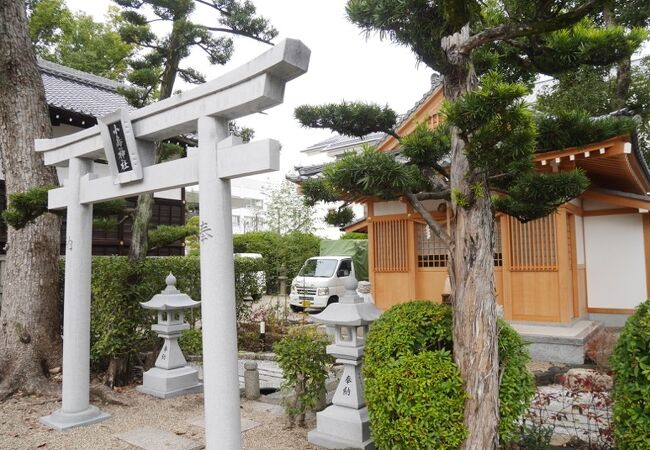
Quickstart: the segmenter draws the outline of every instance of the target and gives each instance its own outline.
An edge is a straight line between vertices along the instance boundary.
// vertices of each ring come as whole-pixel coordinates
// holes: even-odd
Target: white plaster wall
[[[624,215],[613,215],[585,217],[584,223],[588,296],[588,306],[594,308],[613,308],[620,309],[633,308],[647,298],[642,218],[640,214],[626,214]]]
[[[584,227],[583,218],[580,216],[575,216],[575,227],[576,255],[576,260],[578,265],[582,265],[585,264],[585,251],[584,230],[583,225]]]
[[[389,215],[398,214],[406,214],[407,210],[406,204],[399,201],[389,201],[387,202],[378,202],[374,204],[374,215],[377,216]]]

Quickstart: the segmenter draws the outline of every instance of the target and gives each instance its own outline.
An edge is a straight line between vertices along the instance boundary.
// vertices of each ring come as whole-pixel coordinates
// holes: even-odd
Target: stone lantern
[[[357,282],[349,279],[345,284],[346,292],[338,303],[331,304],[322,313],[310,316],[316,321],[335,328],[335,342],[327,347],[327,353],[336,357],[336,361],[344,365],[342,377],[333,399],[333,404],[317,414],[317,428],[308,433],[308,441],[315,445],[330,449],[350,448],[367,450],[376,448],[370,436],[368,413],[364,397],[364,390],[361,375],[361,369],[365,340],[369,325],[381,315],[381,311],[372,303],[365,302],[356,292]]]
[[[184,309],[195,308],[200,304],[175,288],[176,278],[170,273],[166,279],[166,288],[147,302],[141,303],[143,308],[157,310],[158,323],[151,326],[152,330],[157,332],[159,337],[164,339],[163,347],[159,354],[154,367],[143,374],[143,385],[136,387],[138,391],[161,398],[167,398],[176,396],[202,392],[204,386],[199,382],[197,369],[188,365],[178,343],[178,339],[183,331],[191,327],[185,322]]]

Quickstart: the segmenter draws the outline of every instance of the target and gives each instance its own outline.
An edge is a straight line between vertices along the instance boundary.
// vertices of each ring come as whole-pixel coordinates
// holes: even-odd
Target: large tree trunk
[[[61,351],[60,322],[58,307],[58,262],[60,239],[60,220],[52,214],[45,214],[20,230],[8,229],[7,265],[4,275],[4,292],[0,317],[0,397],[18,390],[38,391],[45,386],[48,367],[60,364]],[[50,138],[51,128],[43,85],[29,37],[23,0],[5,0],[0,3],[0,150],[8,194],[50,184],[57,184],[56,169],[44,166],[42,156],[34,151],[34,138]]]
[[[617,83],[616,85],[615,108],[618,109],[624,108],[626,104],[632,79],[631,57],[627,57],[618,62],[616,66],[616,71],[617,75],[616,79]]]
[[[616,110],[624,108],[626,103],[631,83],[631,78],[632,74],[631,67],[631,56],[622,59],[616,63],[616,84],[612,107]],[[603,13],[605,24],[606,26],[611,27],[616,26],[617,22],[612,10],[612,4],[606,3],[603,9]]]
[[[460,196],[468,202],[468,206],[461,206],[452,198],[453,217],[449,268],[452,291],[453,319],[453,349],[455,361],[459,368],[468,397],[465,403],[464,419],[469,435],[461,450],[486,450],[498,448],[499,405],[498,358],[493,250],[494,221],[490,198],[485,177],[471,169],[465,154],[465,144],[456,127],[451,128],[451,162],[450,183],[454,196]],[[458,54],[453,67],[443,78],[444,97],[452,102],[464,93],[477,88],[478,82],[469,58]],[[468,29],[451,37],[459,44],[469,36]],[[475,196],[472,187],[478,183],[483,188],[484,196]]]

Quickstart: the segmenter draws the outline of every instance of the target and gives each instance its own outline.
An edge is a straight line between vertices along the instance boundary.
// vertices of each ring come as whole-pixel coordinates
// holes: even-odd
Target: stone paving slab
[[[241,417],[241,431],[242,433],[249,430],[261,425],[260,423],[253,421],[243,417]],[[191,425],[196,426],[201,428],[205,428],[204,416],[198,416],[188,420]]]
[[[276,404],[272,404],[256,401],[248,401],[248,405],[249,404],[253,410],[270,414],[276,417],[282,417],[285,415],[284,408],[281,406]]]
[[[199,450],[204,448],[204,445],[192,440],[177,435],[173,433],[149,427],[143,427],[127,432],[114,435],[117,438],[142,449],[147,450]]]

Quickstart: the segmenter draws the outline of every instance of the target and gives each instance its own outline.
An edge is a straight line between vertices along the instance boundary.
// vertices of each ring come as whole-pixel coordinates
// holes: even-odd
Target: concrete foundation
[[[555,326],[524,323],[515,323],[511,324],[529,345],[528,349],[532,359],[538,361],[544,361],[569,364],[585,364],[585,346],[591,337],[604,327],[600,321],[579,320],[566,326],[559,325]]]
[[[593,313],[589,313],[589,319],[593,321],[598,321],[603,323],[607,327],[622,328],[631,315],[629,314],[609,314]]]

